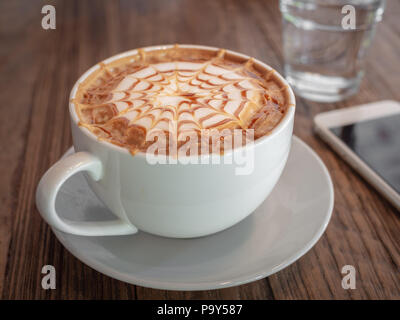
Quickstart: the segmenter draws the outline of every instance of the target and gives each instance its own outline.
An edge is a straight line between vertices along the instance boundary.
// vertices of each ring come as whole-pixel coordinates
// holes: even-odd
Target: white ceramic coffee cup
[[[150,164],[145,154],[141,153],[132,156],[128,150],[100,140],[88,130],[78,125],[79,120],[73,103],[69,104],[74,148],[76,153],[61,159],[48,170],[39,182],[36,194],[36,204],[43,218],[53,227],[67,233],[86,236],[124,235],[135,233],[139,230],[162,236],[181,238],[204,236],[223,230],[239,222],[255,210],[269,194],[277,182],[283,170],[290,150],[295,108],[295,100],[293,92],[285,80],[278,73],[277,76],[287,87],[290,105],[282,120],[268,135],[256,140],[252,145],[243,147],[252,149],[254,163],[251,172],[245,175],[237,175],[236,169],[242,165],[225,163],[225,157],[234,157],[236,153],[244,150],[234,149],[221,156],[221,164]],[[60,188],[66,179],[79,172],[86,172],[85,176],[92,190],[116,216],[115,221],[89,222],[75,222],[60,218],[55,209],[55,199]],[[74,98],[79,84],[100,66],[96,65],[81,76],[72,89],[70,99]],[[136,49],[112,57],[102,62],[107,63],[125,56],[136,54]],[[186,47],[217,51],[218,48],[190,45],[181,45]],[[269,66],[255,59],[254,64],[271,71]],[[244,55],[227,50],[228,53],[238,57],[250,58]],[[155,50],[172,46],[147,47],[143,50]]]

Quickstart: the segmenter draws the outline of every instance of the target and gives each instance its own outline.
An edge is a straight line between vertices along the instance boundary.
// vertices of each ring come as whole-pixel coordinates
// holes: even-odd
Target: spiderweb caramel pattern
[[[159,148],[158,153],[169,153],[172,145],[180,147],[186,142],[194,140],[201,153],[200,144],[201,139],[209,139],[221,131],[233,133],[233,129],[254,129],[254,138],[256,139],[269,133],[279,122],[286,111],[288,103],[287,88],[277,79],[274,71],[260,68],[250,59],[238,58],[222,50],[216,51],[182,48],[175,46],[169,49],[149,51],[139,50],[137,54],[117,60],[107,64],[100,63],[100,68],[79,85],[76,97],[73,101],[80,121],[79,125],[88,129],[101,139],[126,148],[133,154],[139,151],[145,152],[159,137],[160,132],[165,133],[166,149]],[[194,135],[199,139],[187,139]],[[201,137],[202,132],[209,132]]]

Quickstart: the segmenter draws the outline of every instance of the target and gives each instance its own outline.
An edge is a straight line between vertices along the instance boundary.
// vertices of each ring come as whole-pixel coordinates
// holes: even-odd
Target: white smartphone
[[[400,211],[400,103],[395,101],[388,100],[371,103],[354,107],[326,112],[318,114],[314,119],[314,127],[317,134],[327,143]]]

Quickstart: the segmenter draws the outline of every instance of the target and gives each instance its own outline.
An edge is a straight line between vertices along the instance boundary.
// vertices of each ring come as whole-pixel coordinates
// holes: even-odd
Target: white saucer
[[[333,187],[329,173],[320,158],[303,142],[294,136],[291,152],[285,169],[277,185],[271,194],[253,214],[238,224],[222,232],[206,237],[191,239],[172,239],[155,236],[142,232],[128,236],[98,237],[85,237],[66,234],[57,230],[53,230],[60,242],[76,257],[94,269],[109,276],[132,284],[160,289],[181,290],[206,290],[234,286],[257,280],[270,275],[286,267],[304,255],[319,239],[328,225],[333,207]],[[107,219],[112,215],[96,197],[89,188],[82,174],[77,174],[67,181],[62,188],[57,198],[56,209],[62,217],[74,220],[100,220]],[[72,148],[66,154],[74,152]]]

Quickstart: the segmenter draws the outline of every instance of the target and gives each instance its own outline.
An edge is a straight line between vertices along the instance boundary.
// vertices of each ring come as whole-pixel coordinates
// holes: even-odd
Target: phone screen
[[[384,180],[395,190],[400,194],[400,114],[388,116],[365,121],[339,127],[330,128],[331,131],[339,138]]]

